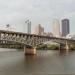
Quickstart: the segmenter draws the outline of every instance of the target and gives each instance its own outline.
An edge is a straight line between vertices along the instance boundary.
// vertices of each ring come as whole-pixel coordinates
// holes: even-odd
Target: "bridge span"
[[[11,44],[9,43],[13,44],[14,44],[14,43],[23,45],[24,49],[24,53],[27,54],[36,54],[36,47],[41,44],[48,41],[52,41],[60,44],[60,51],[63,50],[63,46],[65,49],[65,51],[69,51],[70,46],[71,44],[75,44],[75,40],[71,39],[61,38],[57,37],[53,37],[40,35],[30,34],[19,32],[10,31],[0,30],[0,44]],[[29,46],[29,48],[25,47],[28,46]]]

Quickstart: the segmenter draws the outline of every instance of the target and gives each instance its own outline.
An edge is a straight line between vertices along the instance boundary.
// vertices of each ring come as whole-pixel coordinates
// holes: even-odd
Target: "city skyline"
[[[24,32],[28,31],[24,28],[27,28],[25,22],[25,20],[30,19],[32,22],[32,31],[36,25],[39,24],[43,25],[43,27],[47,29],[44,30],[47,32],[51,32],[52,30],[52,21],[54,18],[58,18],[60,20],[64,18],[68,18],[70,21],[70,27],[71,33],[75,34],[75,24],[74,26],[75,22],[75,16],[74,18],[75,14],[75,7],[74,9],[75,5],[75,0],[62,0],[64,1],[58,0],[55,2],[55,0],[46,0],[48,1],[44,0],[12,0],[14,1],[10,0],[5,1],[7,0],[0,0],[0,8],[1,6],[0,11],[1,11],[0,14],[0,28],[1,30],[4,26],[5,27],[6,24],[10,24],[13,30],[18,31]]]

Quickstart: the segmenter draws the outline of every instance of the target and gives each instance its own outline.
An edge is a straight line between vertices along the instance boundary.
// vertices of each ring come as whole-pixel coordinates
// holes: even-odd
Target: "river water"
[[[43,50],[37,51],[37,55],[33,56],[24,56],[24,53],[21,51],[17,51],[13,49],[9,50],[11,49],[2,49],[1,47],[0,52],[0,75],[42,75],[57,74],[75,74],[75,53],[74,51],[69,53],[70,54],[60,54],[59,51],[52,50],[42,51]]]

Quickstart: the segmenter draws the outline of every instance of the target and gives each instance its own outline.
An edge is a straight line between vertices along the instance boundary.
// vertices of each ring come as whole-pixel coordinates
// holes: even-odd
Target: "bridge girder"
[[[42,43],[49,41],[58,42],[56,43],[62,44],[60,43],[65,44],[66,42],[66,41],[70,44],[75,44],[75,40],[71,39],[61,38],[52,37],[46,36],[41,36],[32,34],[28,34],[22,33],[17,32],[5,31],[0,30],[0,40],[5,40],[8,44],[8,42],[12,42],[20,44],[27,45],[34,47]]]

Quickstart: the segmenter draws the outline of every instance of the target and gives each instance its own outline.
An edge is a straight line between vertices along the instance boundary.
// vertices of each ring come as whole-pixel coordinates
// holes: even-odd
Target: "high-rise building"
[[[31,21],[27,20],[25,22],[27,25],[27,33],[30,34],[31,34]]]
[[[31,34],[31,20],[28,24],[28,34]]]
[[[40,23],[38,26],[36,26],[34,33],[34,34],[39,35],[43,35],[44,33],[44,29],[41,25]]]
[[[53,21],[53,36],[56,37],[60,37],[60,25],[59,20],[55,19]]]
[[[63,19],[62,22],[61,26],[62,24],[61,28],[62,32],[61,32],[63,37],[67,37],[65,36],[68,35],[70,33],[69,24],[69,19]]]

